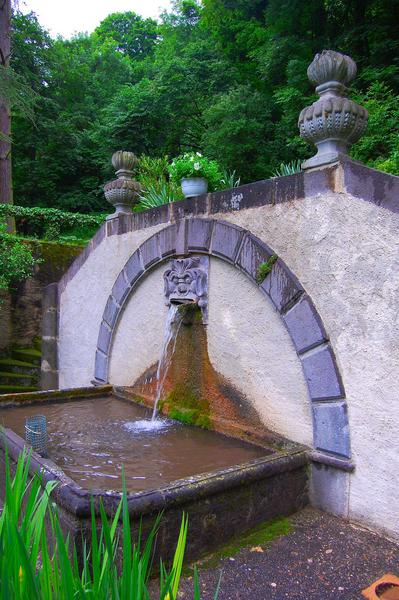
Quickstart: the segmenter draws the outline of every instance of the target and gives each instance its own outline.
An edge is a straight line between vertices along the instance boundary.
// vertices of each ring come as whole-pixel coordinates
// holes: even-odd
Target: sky
[[[169,8],[171,4],[170,0],[19,0],[19,9],[24,13],[32,11],[37,14],[39,22],[54,38],[59,34],[66,38],[70,37],[76,32],[92,32],[95,28],[109,13],[116,12],[132,11],[142,16],[157,18],[162,11]]]

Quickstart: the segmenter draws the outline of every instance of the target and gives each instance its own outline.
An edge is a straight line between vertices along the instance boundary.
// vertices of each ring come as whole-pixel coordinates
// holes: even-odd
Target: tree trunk
[[[11,151],[11,146],[10,142],[4,139],[3,136],[11,137],[11,117],[9,101],[5,98],[0,98],[0,131],[2,135],[0,138],[0,203],[13,203],[12,190]],[[0,0],[0,64],[6,69],[9,65],[10,57],[11,11],[11,0]]]

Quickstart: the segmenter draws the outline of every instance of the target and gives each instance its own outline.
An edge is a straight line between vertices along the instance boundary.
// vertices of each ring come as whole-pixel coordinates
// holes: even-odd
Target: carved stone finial
[[[167,306],[174,304],[185,304],[194,303],[198,305],[202,312],[203,316],[203,322],[207,324],[208,286],[208,280],[209,258],[205,256],[190,256],[192,257],[172,260],[169,267],[164,274],[164,290]]]
[[[133,174],[133,170],[138,160],[134,153],[126,151],[118,151],[113,154],[111,161],[116,171],[117,179],[105,184],[104,189],[105,197],[115,208],[115,213],[109,215],[108,219],[113,218],[122,214],[127,214],[131,213],[131,209],[138,197],[141,187],[139,183],[132,178]]]
[[[320,97],[316,102],[302,110],[298,123],[301,137],[315,144],[318,150],[316,155],[302,164],[302,168],[305,169],[337,161],[342,154],[347,154],[349,147],[360,138],[367,125],[368,114],[366,109],[347,98],[347,86],[355,77],[357,70],[356,64],[349,56],[330,50],[323,50],[322,54],[317,54],[307,70],[308,77],[311,82],[317,85],[316,90]]]

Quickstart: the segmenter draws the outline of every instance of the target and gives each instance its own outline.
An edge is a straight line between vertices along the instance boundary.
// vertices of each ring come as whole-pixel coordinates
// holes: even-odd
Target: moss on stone
[[[274,254],[265,262],[263,262],[258,266],[256,280],[258,284],[262,284],[271,270],[276,261],[277,261],[278,257],[278,256]]]
[[[211,429],[211,421],[209,417],[210,411],[209,403],[198,393],[187,385],[181,383],[176,385],[172,391],[158,404],[161,411],[164,407],[168,415],[174,419],[190,425],[195,425],[207,429]]]
[[[279,518],[271,521],[264,522],[242,534],[231,539],[231,541],[217,549],[216,551],[199,561],[201,568],[213,568],[218,567],[221,559],[235,556],[241,550],[245,548],[256,548],[258,552],[263,550],[276,538],[287,535],[292,532],[292,526],[290,522],[287,518]],[[191,566],[189,566],[185,574],[190,574]]]
[[[194,409],[175,408],[171,408],[168,413],[169,417],[176,420],[189,425],[194,425],[206,429],[211,429],[211,422],[209,416],[203,414],[199,411]]]

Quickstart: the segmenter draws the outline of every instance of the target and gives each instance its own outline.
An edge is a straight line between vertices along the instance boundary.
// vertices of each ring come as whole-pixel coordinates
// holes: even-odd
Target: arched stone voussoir
[[[289,333],[301,363],[309,394],[313,419],[314,450],[339,459],[350,459],[350,446],[349,427],[344,388],[332,347],[321,318],[314,304],[298,280],[281,258],[276,256],[272,249],[249,231],[228,222],[204,218],[186,218],[164,228],[149,238],[134,251],[117,277],[105,307],[99,332],[95,363],[95,380],[100,383],[108,382],[108,370],[113,336],[124,305],[136,287],[150,270],[170,257],[201,253],[216,257],[234,265],[249,277],[256,286],[271,300]],[[264,280],[260,281],[261,266],[273,257],[274,261]]]

